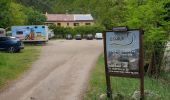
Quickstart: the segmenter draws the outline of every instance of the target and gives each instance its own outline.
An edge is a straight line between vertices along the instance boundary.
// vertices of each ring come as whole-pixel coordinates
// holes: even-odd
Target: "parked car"
[[[81,40],[82,38],[81,34],[76,34],[75,39],[77,40]]]
[[[93,35],[91,34],[87,34],[86,39],[89,40],[93,40]]]
[[[102,33],[96,33],[95,38],[98,39],[102,39],[103,38]]]
[[[71,34],[67,34],[65,38],[68,40],[74,39],[73,38],[73,36]]]
[[[9,52],[10,53],[18,52],[22,49],[24,49],[24,45],[23,45],[22,41],[14,37],[0,37],[0,50],[4,50]]]

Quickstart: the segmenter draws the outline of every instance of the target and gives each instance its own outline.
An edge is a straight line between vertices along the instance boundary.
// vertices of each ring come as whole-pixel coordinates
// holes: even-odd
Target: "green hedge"
[[[88,34],[91,34],[96,35],[94,34],[98,32],[102,32],[106,29],[102,26],[97,25],[89,26],[79,26],[74,28],[66,27],[62,27],[54,25],[49,26],[50,29],[53,29],[55,36],[55,38],[64,38],[66,34],[72,34],[73,36],[77,34],[82,34],[80,35],[84,36]]]

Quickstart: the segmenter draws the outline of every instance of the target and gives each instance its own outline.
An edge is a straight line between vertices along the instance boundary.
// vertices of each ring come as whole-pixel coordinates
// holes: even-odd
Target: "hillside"
[[[45,13],[45,12],[52,13],[66,13],[66,11],[69,13],[91,13],[98,23],[105,25],[106,27],[110,27],[112,25],[127,25],[139,27],[139,25],[136,25],[141,23],[138,23],[144,19],[145,16],[147,20],[148,19],[155,20],[154,18],[156,18],[156,20],[158,20],[156,17],[163,14],[163,12],[166,12],[165,7],[166,6],[167,8],[170,7],[165,5],[168,4],[168,0],[155,1],[155,0],[109,0],[28,0],[16,0],[17,2],[22,4],[28,7],[30,7],[30,6],[37,9],[37,10],[42,12]],[[132,19],[130,19],[134,17],[136,18]],[[131,25],[131,24],[136,24],[135,25]],[[157,11],[157,12],[154,11],[158,10]]]
[[[22,4],[28,7],[30,7],[30,6],[37,9],[38,10],[44,13],[46,12],[51,13],[66,13],[66,11],[69,13],[91,13],[95,19],[105,19],[101,17],[104,15],[102,14],[110,13],[110,11],[108,11],[108,8],[111,9],[109,8],[113,9],[115,5],[116,7],[116,2],[109,0],[111,1],[107,0],[108,1],[100,0],[82,0],[84,1],[80,0],[28,0],[30,1],[26,0],[16,0],[17,2]]]
[[[11,0],[4,0],[0,0],[0,3],[2,3],[4,7],[4,4],[1,2],[6,2],[6,4],[7,8],[3,7],[0,9],[5,11],[3,15],[3,11],[0,15],[1,18],[5,14],[10,16],[4,17],[8,18],[3,24],[1,20],[1,22],[0,26],[10,26],[16,24],[42,24],[45,19],[40,16],[46,12],[51,13],[67,13],[65,12],[72,13],[91,13],[94,18],[95,18],[96,22],[97,23],[101,25],[107,27],[105,28],[110,29],[112,26],[125,25],[132,27],[139,27],[144,29],[147,30],[152,27],[154,28],[161,27],[163,26],[166,31],[170,28],[168,27],[170,18],[168,17],[170,14],[169,6],[170,2],[167,1],[169,0],[162,0],[158,1],[152,0],[103,0],[12,0],[13,1],[11,4]],[[5,23],[7,22],[10,24],[6,25]],[[29,16],[29,15],[36,15],[35,16],[33,16]],[[13,19],[10,19],[12,15]],[[34,17],[36,16],[36,21]],[[40,21],[38,22],[34,22],[37,21],[37,20]],[[38,20],[41,19],[43,20]]]

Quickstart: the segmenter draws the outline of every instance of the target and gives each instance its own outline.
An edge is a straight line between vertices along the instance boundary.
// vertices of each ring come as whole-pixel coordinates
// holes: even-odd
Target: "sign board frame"
[[[104,50],[105,67],[106,80],[107,88],[107,97],[111,99],[109,100],[112,100],[112,94],[111,85],[110,78],[111,76],[122,77],[135,78],[139,78],[140,80],[140,86],[141,100],[145,99],[144,98],[144,75],[143,60],[143,34],[144,34],[143,30],[139,29],[128,29],[126,26],[125,28],[119,27],[114,27],[113,30],[105,31],[103,34]],[[137,66],[139,69],[138,74],[124,73],[114,72],[110,72],[109,70],[107,56],[107,39],[106,35],[110,32],[117,32],[124,33],[122,32],[127,32],[129,31],[138,31],[139,33],[139,55],[138,66]],[[120,29],[124,29],[125,30],[118,30]],[[125,29],[126,27],[127,29],[126,31]],[[130,34],[134,34],[136,33],[132,33]]]

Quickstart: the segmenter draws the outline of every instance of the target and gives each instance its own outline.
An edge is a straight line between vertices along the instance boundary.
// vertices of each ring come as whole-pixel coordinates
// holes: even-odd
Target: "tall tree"
[[[6,28],[11,25],[11,17],[10,8],[9,10],[10,6],[10,0],[0,0],[0,27]]]
[[[23,3],[22,4],[28,7],[32,7],[38,10],[43,12],[44,14],[46,11],[51,12],[53,11],[53,8],[55,4],[54,1],[56,0],[15,0],[19,3]]]
[[[47,20],[46,19],[45,15],[37,11],[32,9],[33,8],[29,8],[25,9],[25,10],[27,17],[27,23],[25,24],[32,25],[38,25],[45,24],[43,23]]]
[[[24,25],[26,23],[27,17],[23,9],[26,8],[20,4],[14,3],[16,2],[11,2],[10,5],[10,11],[12,19],[11,20],[12,25]]]

